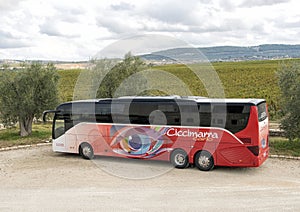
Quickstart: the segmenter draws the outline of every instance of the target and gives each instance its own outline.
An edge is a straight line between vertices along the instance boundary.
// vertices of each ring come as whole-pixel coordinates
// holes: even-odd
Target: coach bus
[[[91,159],[96,155],[144,159],[165,160],[170,161],[177,168],[184,168],[192,164],[204,172],[210,170],[217,166],[246,167],[259,167],[268,157],[269,152],[268,127],[268,116],[266,100],[260,99],[215,99],[199,97],[166,96],[168,97],[121,97],[117,98],[74,101],[61,104],[54,110],[45,111],[42,118],[46,121],[48,113],[53,113],[52,146],[55,152],[77,153],[86,159]]]

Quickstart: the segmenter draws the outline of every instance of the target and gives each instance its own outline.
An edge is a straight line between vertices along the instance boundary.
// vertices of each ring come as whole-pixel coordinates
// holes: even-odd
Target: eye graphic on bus
[[[262,148],[265,148],[266,146],[266,140],[264,138],[261,140],[261,144]]]
[[[130,157],[151,158],[163,153],[172,149],[168,148],[164,148],[164,144],[169,143],[169,139],[164,135],[169,128],[163,127],[158,127],[154,128],[146,127],[123,127],[114,134],[110,145],[115,153]]]

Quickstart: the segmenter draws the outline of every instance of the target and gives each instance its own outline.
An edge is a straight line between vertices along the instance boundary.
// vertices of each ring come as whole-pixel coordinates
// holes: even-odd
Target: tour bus
[[[269,137],[267,105],[265,99],[219,99],[189,96],[191,97],[167,96],[165,97],[126,97],[86,100],[68,102],[61,104],[54,110],[44,111],[43,118],[45,122],[48,113],[53,113],[52,146],[55,152],[77,153],[86,159],[92,159],[95,155],[143,159],[165,160],[170,161],[177,168],[184,168],[190,165],[195,166],[203,171],[208,171],[217,166],[244,167],[258,167],[268,158],[269,150]]]

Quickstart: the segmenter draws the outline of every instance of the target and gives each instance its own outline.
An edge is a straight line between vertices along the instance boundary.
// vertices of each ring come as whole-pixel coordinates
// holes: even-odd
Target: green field
[[[49,141],[51,136],[51,131],[52,127],[51,124],[46,123],[48,124],[33,124],[32,133],[30,136],[24,137],[20,137],[18,128],[14,127],[7,129],[0,130],[0,148],[7,147],[9,147],[19,145],[24,145],[40,143],[44,141]]]
[[[281,60],[270,60],[266,61],[256,61],[234,62],[216,62],[212,64],[218,76],[222,83],[226,98],[264,98],[268,101],[270,115],[272,120],[277,120],[280,116],[280,107],[279,103],[280,99],[280,92],[276,75],[276,72],[278,68],[283,61]],[[207,92],[202,83],[196,76],[187,66],[175,64],[173,65],[155,66],[151,68],[153,69],[165,71],[179,78],[189,89],[193,95],[200,96],[208,96]],[[71,101],[73,97],[73,90],[81,70],[59,70],[60,77],[59,88],[60,102]],[[170,87],[172,87],[172,83],[167,79],[156,77],[160,80],[156,80],[157,87],[162,84],[166,84]]]
[[[300,157],[300,142],[296,140],[297,141],[289,141],[288,139],[280,137],[270,137],[270,154],[283,155],[287,155],[291,156]]]

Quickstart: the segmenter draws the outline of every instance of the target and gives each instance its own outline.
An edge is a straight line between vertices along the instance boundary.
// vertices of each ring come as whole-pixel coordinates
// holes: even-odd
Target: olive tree
[[[115,93],[118,88],[124,80],[125,80],[132,75],[137,73],[147,68],[147,66],[143,60],[139,57],[138,56],[134,56],[130,53],[127,53],[122,61],[115,64],[114,66],[109,72],[103,79],[98,90],[97,95],[98,98],[105,98],[118,97],[118,95],[136,95],[136,91],[147,81],[141,75],[140,78],[135,78],[135,82],[131,84],[126,87],[126,91],[122,92],[122,94],[118,93],[118,94]],[[99,61],[102,62],[103,64],[103,61]]]
[[[26,136],[32,134],[32,125],[34,118],[39,118],[45,109],[52,108],[58,103],[58,93],[57,89],[58,75],[53,64],[48,64],[44,66],[39,63],[34,62],[23,66],[19,71],[13,71],[5,70],[0,72],[0,114],[1,122],[7,126],[14,125],[18,123],[20,128],[20,136]]]
[[[284,63],[280,65],[280,66],[277,72],[279,82],[279,86],[282,94],[281,99],[281,107],[283,115],[281,122],[281,127],[285,132],[286,136],[291,140],[298,139],[300,138],[300,84],[300,63]]]

